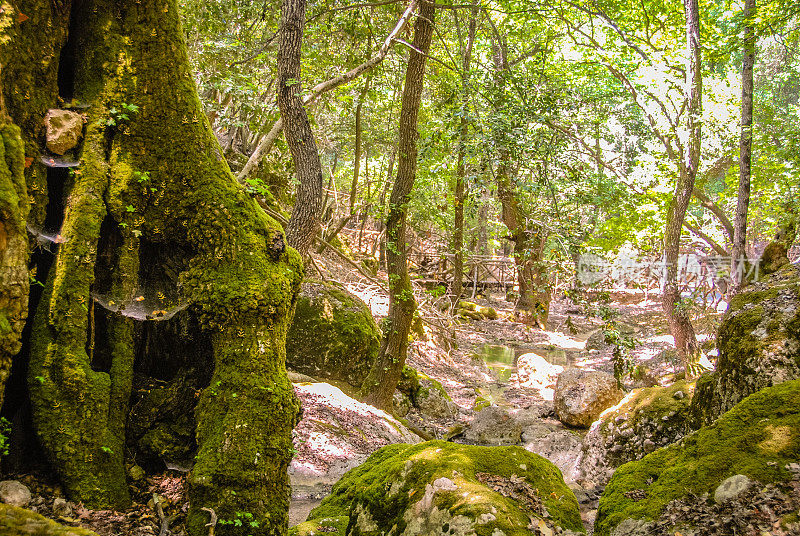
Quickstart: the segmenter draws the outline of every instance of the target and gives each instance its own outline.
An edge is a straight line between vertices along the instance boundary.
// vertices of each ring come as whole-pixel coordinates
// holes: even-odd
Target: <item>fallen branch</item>
[[[208,536],[214,536],[215,529],[217,522],[217,516],[215,512],[212,508],[204,507],[201,510],[209,512],[210,516],[210,522],[204,526],[209,527],[209,531]]]

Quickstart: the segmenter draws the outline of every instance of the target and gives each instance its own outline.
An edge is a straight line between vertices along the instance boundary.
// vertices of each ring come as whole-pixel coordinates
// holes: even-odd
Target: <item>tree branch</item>
[[[398,21],[395,27],[386,38],[383,45],[374,56],[362,64],[339,76],[330,79],[314,86],[309,94],[303,100],[304,107],[312,104],[324,93],[334,89],[353,80],[365,72],[382,62],[388,53],[392,44],[407,25],[411,16],[418,4],[418,0],[410,0],[408,6]],[[260,161],[263,155],[269,151],[283,128],[283,122],[279,118],[269,132],[261,141],[252,154],[243,168],[237,176],[237,180],[242,184]]]

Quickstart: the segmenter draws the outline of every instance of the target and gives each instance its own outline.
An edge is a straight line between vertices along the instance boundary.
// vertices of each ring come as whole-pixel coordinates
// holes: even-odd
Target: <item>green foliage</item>
[[[10,446],[11,424],[8,420],[4,418],[0,418],[0,459],[4,456],[8,455]]]
[[[109,116],[105,122],[105,126],[111,128],[120,127],[131,122],[138,112],[139,108],[137,105],[128,103],[122,103],[119,108],[113,107],[108,112]]]

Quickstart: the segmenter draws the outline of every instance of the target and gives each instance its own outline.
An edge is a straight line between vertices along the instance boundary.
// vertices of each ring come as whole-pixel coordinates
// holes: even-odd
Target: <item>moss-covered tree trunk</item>
[[[298,254],[287,246],[282,228],[262,212],[233,179],[199,102],[189,67],[175,0],[87,0],[80,2],[27,2],[27,37],[14,36],[39,63],[3,75],[4,94],[21,81],[44,89],[14,101],[11,117],[20,116],[27,157],[39,161],[43,109],[57,106],[56,97],[86,115],[82,142],[68,157],[78,162],[71,175],[50,169],[47,182],[64,188],[65,209],[57,238],[58,251],[33,323],[28,381],[37,436],[71,499],[96,507],[124,507],[129,501],[123,462],[124,428],[136,349],[136,323],[158,321],[185,307],[213,342],[214,373],[211,385],[202,392],[196,413],[198,457],[189,479],[190,510],[187,524],[191,535],[208,535],[206,507],[214,510],[220,521],[234,520],[237,512],[247,512],[256,526],[218,525],[216,534],[284,534],[287,528],[289,485],[286,470],[292,454],[291,433],[300,407],[285,373],[285,331],[303,271]],[[43,194],[49,214],[60,208],[56,194]],[[37,179],[35,169],[26,176],[29,185]],[[47,69],[41,68],[43,56],[50,59]],[[69,28],[63,48],[60,40]]]
[[[1,94],[0,97],[0,408],[3,404],[5,384],[11,369],[12,359],[21,349],[21,337],[27,315],[29,283],[27,270],[28,250],[26,223],[29,207],[28,195],[24,177],[24,148],[19,128],[11,123],[5,112]]]

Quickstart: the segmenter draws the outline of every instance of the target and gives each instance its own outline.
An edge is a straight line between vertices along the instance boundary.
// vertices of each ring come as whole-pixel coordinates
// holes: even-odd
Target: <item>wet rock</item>
[[[725,479],[716,489],[713,494],[715,502],[719,504],[735,499],[748,490],[755,483],[745,475],[739,474]]]
[[[521,442],[522,432],[522,426],[518,420],[513,418],[507,410],[497,406],[488,406],[480,411],[473,420],[470,426],[464,431],[463,438],[465,442],[474,444],[495,446],[504,445],[516,445]]]
[[[711,423],[747,396],[767,387],[800,377],[800,330],[800,272],[795,266],[785,266],[776,273],[760,281],[747,286],[744,290],[733,298],[720,326],[717,339],[719,354],[715,372],[703,375],[698,381],[692,405],[692,423],[695,428]]]
[[[405,536],[444,534],[459,536],[479,534],[530,534],[530,528],[536,527],[541,534],[583,530],[574,493],[564,483],[557,468],[541,457],[517,447],[485,447],[461,445],[439,441],[431,441],[417,445],[390,445],[377,452],[362,465],[351,471],[338,482],[330,495],[309,516],[309,524],[323,519],[349,519],[349,526],[361,534],[379,534],[388,527],[403,526]]]
[[[623,398],[624,394],[618,387],[615,379],[612,375],[598,371],[587,371],[576,369],[568,369],[558,376],[554,396],[555,413],[561,422],[571,426],[587,428],[598,418],[601,412],[617,403]]]
[[[655,387],[633,390],[617,405],[601,414],[600,418],[594,422],[584,438],[579,465],[582,478],[602,484],[607,483],[615,469],[625,463],[640,459],[653,450],[676,442],[689,432],[688,424],[690,401],[686,394],[693,392],[694,384],[681,381],[667,387]]]
[[[27,486],[15,480],[8,480],[0,482],[0,501],[6,504],[19,507],[23,507],[29,504],[31,500],[31,493]]]
[[[314,280],[305,280],[302,285],[296,308],[294,320],[287,334],[286,351],[287,367],[296,372],[316,378],[344,382],[358,390],[369,372],[378,353],[381,340],[381,333],[371,314],[369,307],[360,299],[346,290],[342,285]]]
[[[82,136],[84,122],[81,114],[67,110],[53,109],[49,109],[44,119],[46,130],[46,140],[47,148],[52,152],[59,155],[63,155],[68,151],[77,145]]]

